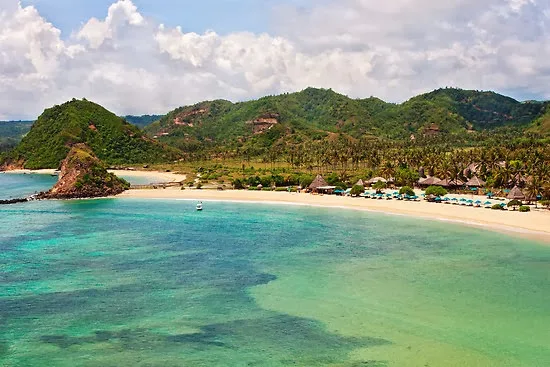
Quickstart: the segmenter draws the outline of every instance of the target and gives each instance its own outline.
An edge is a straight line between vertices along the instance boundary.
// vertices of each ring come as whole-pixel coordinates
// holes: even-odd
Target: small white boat
[[[203,207],[202,202],[198,203],[196,206],[196,210],[198,211],[202,211],[203,209]]]

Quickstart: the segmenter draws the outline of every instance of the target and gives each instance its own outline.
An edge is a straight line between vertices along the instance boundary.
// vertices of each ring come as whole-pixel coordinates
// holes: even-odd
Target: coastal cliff
[[[108,172],[102,162],[96,157],[91,149],[86,144],[76,144],[71,149],[67,156],[62,163],[58,181],[51,190],[38,196],[41,199],[64,199],[104,197],[118,195],[129,188],[129,183]]]

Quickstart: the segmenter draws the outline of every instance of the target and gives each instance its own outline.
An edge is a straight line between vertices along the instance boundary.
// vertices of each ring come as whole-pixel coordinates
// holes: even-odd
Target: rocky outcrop
[[[188,112],[181,113],[177,115],[173,122],[174,122],[175,125],[184,126],[194,127],[193,118],[208,113],[208,109],[204,108],[198,108]]]
[[[276,113],[267,113],[248,123],[253,125],[253,134],[260,134],[270,129],[275,125],[279,123],[280,114]]]
[[[87,198],[105,197],[117,195],[128,189],[129,185],[126,181],[119,178],[113,174],[109,173],[103,163],[96,157],[91,149],[86,144],[76,144],[72,148],[62,164],[58,182],[50,191],[39,195],[39,199],[64,199]]]

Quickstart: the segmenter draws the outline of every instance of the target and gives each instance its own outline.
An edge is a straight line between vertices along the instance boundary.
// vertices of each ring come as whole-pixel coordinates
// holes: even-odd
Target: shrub
[[[289,190],[289,188],[285,187],[279,187],[274,190],[277,192],[285,192]]]
[[[414,191],[411,187],[407,186],[405,186],[401,188],[399,192],[400,195],[404,195],[415,196],[415,192]]]
[[[518,200],[512,200],[506,205],[509,207],[517,207],[522,205],[522,202]]]
[[[359,185],[355,185],[351,190],[350,195],[353,196],[358,196],[362,194],[365,190],[363,186]]]
[[[522,212],[530,212],[531,210],[529,206],[520,206],[519,211]]]
[[[425,194],[426,196],[430,195],[439,196],[443,196],[447,195],[447,190],[440,186],[431,186],[426,189]]]
[[[493,210],[501,210],[503,209],[501,205],[499,204],[495,204],[490,208]]]
[[[387,186],[387,184],[382,181],[379,181],[372,185],[373,190],[374,189],[379,190],[385,189]]]
[[[234,188],[234,189],[239,190],[244,189],[244,185],[241,179],[237,178],[238,179],[233,180],[232,184]]]
[[[200,189],[198,190],[202,189],[202,186],[204,186],[200,183],[199,182],[196,186],[196,189]]]

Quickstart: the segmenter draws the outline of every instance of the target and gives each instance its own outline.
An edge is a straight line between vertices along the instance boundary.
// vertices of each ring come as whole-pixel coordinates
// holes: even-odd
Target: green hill
[[[466,122],[476,129],[488,129],[510,125],[523,126],[527,125],[539,116],[544,108],[544,103],[534,101],[520,102],[512,98],[488,91],[480,91],[464,90],[451,88],[437,90],[411,99],[411,101],[430,102],[455,113],[462,117]]]
[[[335,134],[347,135],[351,138],[372,137],[403,140],[413,135],[428,136],[434,135],[443,136],[451,134],[459,136],[506,127],[514,127],[523,130],[529,127],[544,111],[545,104],[540,102],[520,102],[493,92],[482,92],[448,88],[417,96],[401,104],[387,103],[377,98],[353,99],[330,90],[309,88],[300,92],[266,97],[247,102],[233,103],[223,100],[209,101],[178,108],[145,128],[147,135],[188,152],[197,152],[209,148],[219,151],[242,150],[253,153],[280,143],[284,144],[329,138]]]
[[[21,140],[25,134],[27,134],[31,127],[33,123],[32,121],[0,121],[0,152],[7,151],[14,148]]]
[[[544,109],[542,114],[538,118],[534,120],[530,127],[528,131],[538,133],[544,135],[550,135],[550,102],[546,102],[544,105]]]
[[[180,152],[173,148],[168,147],[147,137],[136,127],[102,107],[86,100],[74,100],[48,109],[36,121],[29,132],[22,140],[19,145],[5,156],[4,165],[21,166],[32,169],[47,168],[58,168],[60,163],[68,153],[71,146],[77,143],[85,143],[91,148],[98,158],[110,165],[117,164],[149,163],[173,160],[180,157]]]
[[[137,116],[131,115],[127,115],[122,117],[123,118],[128,122],[142,129],[146,126],[149,125],[154,122],[157,121],[163,117],[162,115],[147,115]]]

